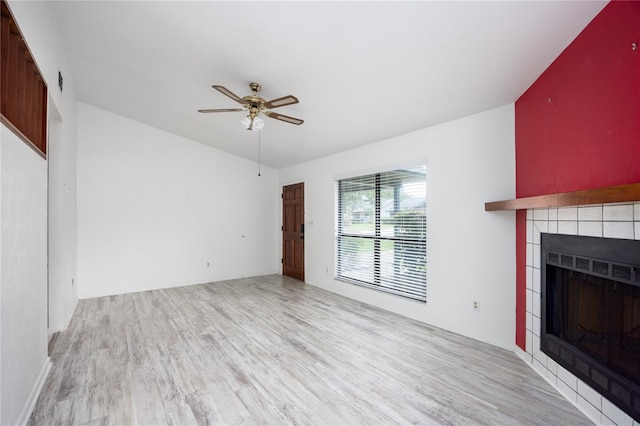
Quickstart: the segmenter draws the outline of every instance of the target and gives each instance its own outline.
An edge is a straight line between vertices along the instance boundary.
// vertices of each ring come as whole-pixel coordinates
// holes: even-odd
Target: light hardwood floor
[[[30,420],[31,425],[69,424],[152,425],[179,424],[498,424],[502,425],[531,424],[579,425],[591,423],[513,353],[350,300],[288,278],[274,275],[80,301],[68,330],[59,335],[52,354],[53,366]]]

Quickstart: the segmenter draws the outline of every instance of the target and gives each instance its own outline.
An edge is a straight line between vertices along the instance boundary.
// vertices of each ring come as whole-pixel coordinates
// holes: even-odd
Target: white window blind
[[[360,285],[421,301],[426,301],[426,176],[425,165],[339,180],[336,186],[335,208],[337,213],[336,234],[337,278]]]

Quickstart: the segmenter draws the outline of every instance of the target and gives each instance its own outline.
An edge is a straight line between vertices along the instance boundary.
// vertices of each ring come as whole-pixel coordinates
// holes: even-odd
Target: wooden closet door
[[[283,256],[282,262],[283,266],[283,275],[298,279],[304,282],[304,183],[300,183],[283,187],[283,192],[282,196],[283,204],[283,224],[282,228],[283,234],[283,244],[282,248]]]

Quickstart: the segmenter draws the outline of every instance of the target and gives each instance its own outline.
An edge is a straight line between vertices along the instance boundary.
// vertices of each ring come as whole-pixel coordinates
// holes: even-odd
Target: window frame
[[[426,247],[426,163],[417,164],[388,170],[336,179],[335,184],[335,214],[336,218],[335,237],[335,254],[336,258],[335,279],[341,281],[374,289],[387,293],[397,295],[415,301],[426,302]],[[418,174],[414,170],[418,168],[422,170],[421,180],[424,184],[421,202],[423,207],[418,219],[422,222],[421,228],[411,224],[411,231],[418,230],[420,235],[416,237],[397,237],[397,223],[393,223],[394,229],[393,235],[384,235],[383,230],[382,203],[382,193],[385,188],[389,188],[389,177],[395,174]],[[358,180],[366,181],[372,178],[374,203],[373,216],[373,234],[346,232],[344,215],[345,211],[344,196],[348,191],[347,186],[357,185]],[[373,257],[373,277],[371,282],[351,276],[345,275],[345,257],[351,254],[348,249],[344,249],[345,239],[356,239],[360,241],[373,241],[373,247],[370,252]],[[394,263],[397,255],[397,246],[400,253],[408,246],[413,257],[413,264],[423,268],[422,276],[418,273],[419,281],[415,281],[416,277],[408,277],[407,281],[403,281],[395,266],[391,281],[383,276],[382,246],[386,242],[393,244]],[[414,213],[420,210],[400,209],[399,193],[396,189],[404,183],[416,183],[415,175],[412,180],[405,179],[391,180],[396,184],[393,197],[394,206],[393,213],[400,214],[410,212]]]

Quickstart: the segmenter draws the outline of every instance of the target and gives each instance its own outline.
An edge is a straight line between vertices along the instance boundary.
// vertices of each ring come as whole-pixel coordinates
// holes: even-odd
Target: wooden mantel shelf
[[[629,184],[578,191],[520,198],[509,200],[490,202],[485,203],[485,211],[512,210],[552,207],[557,207],[608,203],[640,201],[640,183]]]

